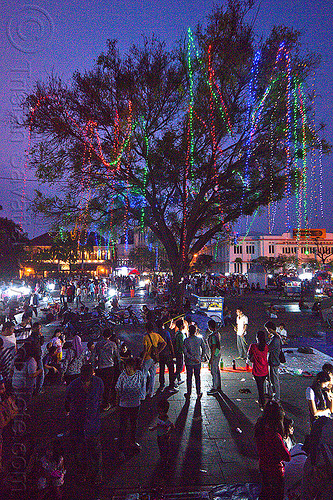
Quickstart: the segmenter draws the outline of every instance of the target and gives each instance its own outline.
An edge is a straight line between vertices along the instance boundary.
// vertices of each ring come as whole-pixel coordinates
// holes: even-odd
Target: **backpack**
[[[154,362],[155,363],[157,363],[159,360],[159,351],[157,346],[155,347],[152,341],[152,339],[149,333],[148,334],[149,338],[151,343],[150,356]]]

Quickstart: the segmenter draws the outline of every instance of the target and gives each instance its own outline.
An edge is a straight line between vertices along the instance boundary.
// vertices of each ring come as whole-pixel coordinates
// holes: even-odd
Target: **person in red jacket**
[[[259,467],[262,478],[262,487],[259,500],[283,500],[284,496],[284,462],[289,462],[291,458],[290,454],[283,441],[284,430],[283,423],[285,412],[278,402],[274,401],[268,401],[264,409],[263,415],[258,420],[255,426],[255,438],[259,459]]]
[[[249,360],[253,363],[252,373],[255,379],[257,386],[259,398],[259,407],[263,410],[265,403],[264,388],[264,384],[266,379],[268,375],[268,347],[266,343],[266,336],[264,331],[258,331],[256,337],[257,343],[251,344],[249,348],[248,355]]]

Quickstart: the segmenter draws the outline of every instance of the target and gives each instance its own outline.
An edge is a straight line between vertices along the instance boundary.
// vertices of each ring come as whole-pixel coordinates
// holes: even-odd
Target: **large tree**
[[[33,208],[51,217],[55,222],[85,230],[93,224],[106,232],[116,233],[119,226],[126,232],[132,227],[149,228],[164,246],[173,274],[175,293],[179,295],[182,278],[189,268],[192,257],[219,233],[227,231],[231,223],[241,216],[253,214],[259,207],[281,199],[287,193],[289,199],[296,188],[302,197],[305,187],[305,163],[308,146],[326,147],[304,117],[310,101],[303,90],[307,77],[317,63],[317,58],[309,54],[301,54],[298,33],[289,28],[275,27],[267,39],[263,40],[256,36],[251,11],[253,0],[229,0],[226,6],[215,9],[210,17],[173,50],[169,51],[157,39],[145,40],[142,46],[135,46],[123,57],[119,54],[116,41],[109,41],[107,51],[100,55],[95,66],[84,74],[75,73],[69,86],[53,76],[47,83],[39,83],[27,100],[27,122],[34,142],[31,165],[36,169],[38,178],[61,188],[53,198],[38,192]]]

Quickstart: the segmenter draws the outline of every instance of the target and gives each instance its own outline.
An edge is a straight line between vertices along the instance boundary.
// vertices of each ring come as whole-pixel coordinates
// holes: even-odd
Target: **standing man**
[[[174,385],[175,378],[174,369],[174,363],[173,358],[175,357],[174,348],[171,340],[171,336],[169,331],[163,327],[163,321],[159,318],[156,322],[157,331],[159,335],[163,338],[166,343],[166,347],[160,352],[159,359],[159,390],[163,391],[165,383],[165,368],[167,365],[169,376],[169,384],[168,389],[172,392],[178,392]]]
[[[201,366],[201,360],[206,354],[206,347],[203,338],[196,336],[196,325],[189,325],[189,337],[185,338],[183,345],[187,379],[186,377],[187,389],[187,393],[184,395],[186,399],[189,399],[191,395],[193,374],[194,374],[195,380],[197,398],[199,399],[202,397],[201,386],[200,374]]]
[[[103,381],[94,375],[92,364],[82,365],[80,376],[69,384],[66,391],[65,402],[65,407],[69,420],[69,426],[71,443],[77,467],[81,469],[82,473],[94,484],[99,484],[102,480],[102,456],[100,436],[101,421],[100,408],[104,387]]]
[[[34,291],[31,297],[30,304],[36,317],[38,317],[38,313],[39,299],[38,293],[35,291]]]
[[[280,353],[282,348],[282,344],[281,339],[279,335],[276,330],[276,325],[271,321],[267,321],[264,326],[269,336],[268,349],[269,357],[268,355],[269,375],[269,398],[274,400],[278,402],[280,401],[280,382],[279,377]]]
[[[247,356],[247,344],[245,340],[245,337],[247,333],[248,317],[243,313],[241,309],[236,309],[236,326],[235,328],[237,340],[237,347],[239,356],[236,358],[245,360]]]
[[[174,346],[174,350],[176,362],[176,367],[174,379],[175,381],[175,385],[178,384],[178,385],[182,383],[181,378],[181,373],[183,369],[184,364],[184,360],[183,343],[186,336],[184,329],[185,328],[183,320],[181,319],[176,321],[175,326]],[[172,328],[173,323],[171,323],[170,328]]]
[[[118,351],[116,343],[111,340],[113,334],[111,330],[108,328],[103,331],[103,340],[97,342],[95,348],[95,354],[97,358],[97,364],[98,368],[96,371],[97,376],[101,378],[104,384],[104,389],[102,405],[102,409],[106,411],[110,410],[111,406],[110,398],[115,402],[115,387],[116,383],[115,376],[115,366],[118,355]]]
[[[156,365],[157,367],[159,353],[165,348],[167,344],[165,340],[159,334],[154,332],[152,323],[146,323],[145,327],[146,331],[146,334],[143,339],[144,347],[143,360],[142,358],[141,367],[145,377],[146,394],[149,398],[153,397],[154,392],[154,388],[156,373]]]
[[[41,332],[41,323],[36,322],[32,325],[31,334],[25,341],[30,342],[35,346],[36,351],[36,355],[37,367],[40,372],[36,380],[36,392],[38,393],[42,392],[42,389],[45,375],[43,362],[42,361],[42,346],[44,343],[44,337]]]
[[[212,378],[212,388],[208,391],[207,395],[211,395],[221,390],[220,360],[221,358],[220,333],[216,329],[216,322],[211,319],[208,322],[208,335],[207,340],[210,350],[210,359],[209,361]]]

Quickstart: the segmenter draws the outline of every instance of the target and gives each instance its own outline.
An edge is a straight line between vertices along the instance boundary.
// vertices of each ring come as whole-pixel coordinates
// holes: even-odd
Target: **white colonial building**
[[[214,270],[224,273],[247,273],[253,260],[259,257],[275,258],[279,256],[292,256],[297,257],[300,266],[304,265],[308,261],[316,259],[319,263],[327,263],[333,261],[333,233],[326,233],[326,229],[311,229],[299,231],[295,230],[292,233],[284,233],[281,235],[256,235],[240,236],[236,239],[227,239],[219,244],[213,251],[213,247],[210,248],[215,261]]]

